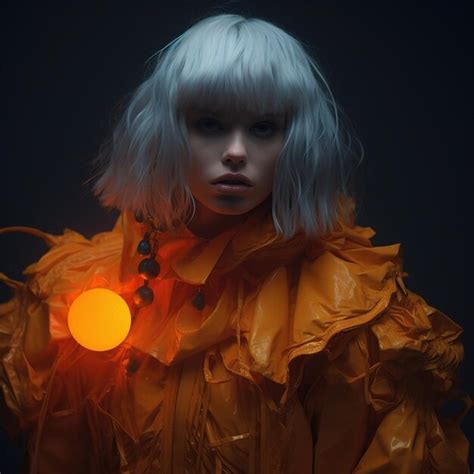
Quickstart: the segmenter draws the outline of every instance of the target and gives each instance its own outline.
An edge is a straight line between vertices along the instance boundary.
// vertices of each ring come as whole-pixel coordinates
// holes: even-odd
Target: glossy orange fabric
[[[467,473],[468,442],[458,425],[472,401],[456,387],[456,371],[463,358],[460,326],[404,286],[399,244],[374,247],[370,240],[375,231],[340,220],[335,231],[319,239],[306,239],[300,234],[287,243],[275,236],[269,208],[260,206],[240,225],[212,239],[200,239],[186,229],[161,235],[159,246],[160,277],[152,283],[156,299],[151,306],[135,311],[131,331],[125,342],[114,350],[98,353],[81,348],[71,339],[67,324],[67,309],[75,297],[88,288],[105,287],[119,292],[128,302],[142,280],[136,273],[138,261],[136,246],[146,230],[126,211],[111,231],[98,234],[89,240],[68,229],[59,237],[23,228],[44,238],[52,248],[26,270],[27,284],[0,277],[16,291],[11,301],[0,306],[1,383],[6,405],[18,417],[20,429],[32,428],[31,472],[54,473],[304,473]],[[445,400],[462,397],[466,408],[457,419],[443,419],[436,410]],[[200,312],[190,302],[200,286],[205,294],[205,308]]]

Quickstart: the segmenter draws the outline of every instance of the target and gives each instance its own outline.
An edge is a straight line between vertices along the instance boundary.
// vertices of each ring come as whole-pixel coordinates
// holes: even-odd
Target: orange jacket
[[[20,429],[32,428],[31,473],[257,473],[261,474],[430,473],[467,473],[468,443],[459,426],[472,401],[456,386],[456,371],[462,360],[461,327],[404,286],[400,245],[372,246],[373,229],[339,221],[335,231],[319,239],[306,239],[300,233],[287,243],[276,237],[268,208],[257,208],[242,225],[211,239],[200,239],[187,230],[162,234],[157,259],[161,265],[161,275],[151,283],[156,297],[152,305],[136,311],[128,338],[116,349],[96,353],[83,348],[72,339],[67,326],[68,305],[84,290],[96,287],[112,288],[128,301],[142,281],[136,272],[140,258],[135,249],[145,229],[124,211],[112,231],[99,233],[89,240],[68,228],[61,237],[23,228],[44,238],[52,247],[42,258],[25,270],[26,284],[0,277],[15,290],[14,298],[0,306],[1,385],[8,408],[18,417]],[[436,409],[449,398],[463,398],[465,409],[455,420],[440,417]],[[205,306],[200,312],[190,302],[200,287],[205,295]]]

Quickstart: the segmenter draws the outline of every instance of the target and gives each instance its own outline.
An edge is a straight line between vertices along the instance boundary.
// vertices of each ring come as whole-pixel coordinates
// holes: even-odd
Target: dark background
[[[211,13],[230,12],[272,20],[311,47],[340,105],[351,119],[365,149],[359,223],[376,229],[375,246],[401,242],[405,258],[406,285],[464,327],[465,361],[462,370],[463,388],[473,395],[473,382],[469,375],[473,370],[472,327],[466,292],[472,288],[471,262],[466,248],[472,214],[472,85],[472,19],[467,2],[421,6],[400,2],[328,2],[278,1],[180,2],[65,2],[61,5],[4,2],[2,9],[2,82],[3,116],[0,177],[0,226],[31,225],[51,233],[62,233],[66,226],[89,236],[112,227],[118,212],[102,210],[84,182],[91,174],[90,162],[109,129],[113,107],[144,79],[145,60],[200,18]],[[21,278],[21,269],[39,258],[47,247],[36,238],[19,234],[0,236],[0,270],[13,278]],[[0,472],[16,472],[19,454],[1,433]],[[473,413],[462,423],[467,436],[473,440]],[[0,287],[1,302],[7,299],[10,292]]]

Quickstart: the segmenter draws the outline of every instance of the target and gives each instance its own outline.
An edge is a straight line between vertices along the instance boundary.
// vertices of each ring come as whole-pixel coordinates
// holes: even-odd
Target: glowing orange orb
[[[74,300],[70,307],[68,315],[68,326],[73,337],[79,344],[88,349],[96,351],[104,351],[112,349],[122,343],[127,336],[131,325],[131,316],[129,307],[123,298],[116,293],[108,289],[100,288],[95,288],[84,292]]]

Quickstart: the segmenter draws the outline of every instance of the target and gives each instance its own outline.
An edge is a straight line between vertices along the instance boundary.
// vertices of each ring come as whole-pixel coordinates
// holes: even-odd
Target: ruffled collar
[[[185,225],[177,230],[160,234],[158,241],[158,259],[161,269],[159,280],[175,279],[195,285],[204,285],[211,273],[222,275],[233,270],[244,262],[270,262],[273,266],[287,262],[304,253],[309,257],[315,258],[325,249],[335,250],[353,245],[372,247],[370,240],[375,233],[372,228],[356,226],[354,222],[354,202],[348,199],[346,204],[350,209],[348,222],[339,217],[335,226],[335,231],[316,239],[305,236],[301,231],[288,241],[277,235],[273,223],[271,205],[265,202],[248,215],[243,222],[212,238],[203,238],[193,234]],[[137,245],[148,229],[145,224],[137,223],[131,211],[124,211],[116,223],[114,231],[123,233],[124,238],[120,268],[120,280],[124,281],[137,275],[138,264],[142,257],[137,254]]]
[[[193,234],[185,225],[174,231],[159,234],[157,259],[161,268],[159,279],[164,280],[171,278],[195,285],[204,285],[212,272],[223,274],[235,269],[240,263],[264,250],[269,251],[273,250],[276,258],[281,260],[288,253],[293,254],[296,249],[301,250],[307,241],[301,232],[289,241],[284,241],[282,237],[277,236],[273,223],[270,204],[265,202],[248,215],[246,219],[241,223],[212,238],[203,238]],[[122,230],[124,237],[124,243],[122,252],[120,277],[122,281],[137,275],[138,264],[141,259],[136,250],[138,244],[147,230],[147,226],[136,222],[133,215],[130,211],[125,211],[117,222],[115,230]]]

